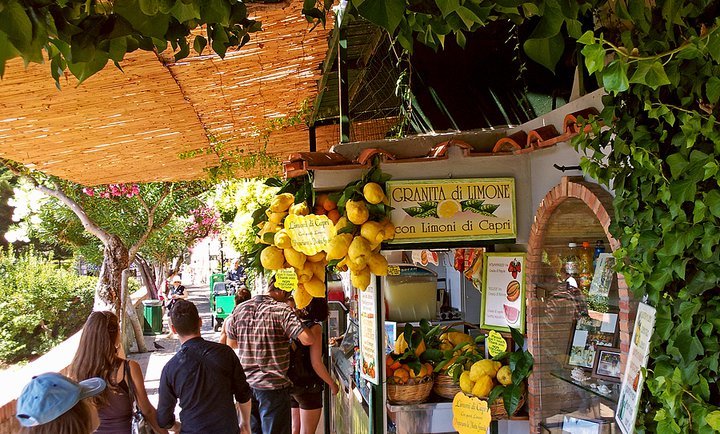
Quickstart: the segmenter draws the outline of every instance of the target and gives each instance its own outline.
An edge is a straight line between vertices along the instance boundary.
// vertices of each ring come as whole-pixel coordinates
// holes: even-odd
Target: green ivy
[[[138,49],[161,52],[171,47],[176,61],[190,55],[190,31],[200,26],[205,26],[204,35],[197,35],[192,40],[193,48],[199,55],[207,46],[223,58],[229,47],[242,46],[249,41],[251,33],[261,30],[261,23],[248,17],[246,3],[236,0],[56,0],[7,0],[0,3],[0,77],[4,74],[5,64],[10,58],[21,57],[25,63],[49,61],[50,71],[57,84],[66,69],[82,82],[105,67],[110,60],[120,69],[119,62],[129,53]]]
[[[716,119],[720,80],[720,33],[715,16],[706,14],[705,3],[657,2],[650,14],[632,15],[617,38],[609,39],[599,32],[588,31],[579,39],[586,69],[595,75],[609,93],[604,99],[605,108],[598,119],[589,120],[593,132],[576,138],[575,143],[587,156],[582,163],[584,171],[615,190],[615,218],[609,230],[621,241],[621,248],[615,252],[620,269],[635,297],[646,297],[657,309],[657,324],[652,340],[647,382],[637,432],[680,433],[710,433],[720,431],[720,393],[717,386],[720,343],[720,301],[718,290],[720,275],[720,202],[718,167],[720,151],[720,128]]]

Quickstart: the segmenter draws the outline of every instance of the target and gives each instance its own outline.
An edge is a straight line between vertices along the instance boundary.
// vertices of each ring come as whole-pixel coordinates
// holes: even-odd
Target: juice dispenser
[[[437,313],[437,274],[431,270],[420,266],[401,264],[390,268],[396,271],[382,278],[382,282],[387,306],[387,320],[398,322],[415,322],[422,319],[435,320]]]

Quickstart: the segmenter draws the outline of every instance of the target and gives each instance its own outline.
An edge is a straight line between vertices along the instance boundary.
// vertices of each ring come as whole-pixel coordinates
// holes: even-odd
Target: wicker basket
[[[387,387],[388,400],[393,404],[399,404],[403,405],[412,404],[417,404],[425,402],[428,398],[433,388],[433,380],[432,376],[426,376],[419,379],[408,380],[414,383],[408,384],[395,384],[392,380],[388,380]]]
[[[459,385],[454,383],[452,377],[448,375],[443,373],[444,374],[436,374],[434,382],[433,391],[439,396],[448,399],[453,399],[457,393],[461,391]]]
[[[509,418],[504,406],[504,401],[502,397],[498,397],[493,404],[490,404],[489,407],[491,412],[492,420],[501,420]],[[514,414],[513,415],[517,413],[523,406],[526,400],[527,390],[523,382],[523,387],[519,402]]]

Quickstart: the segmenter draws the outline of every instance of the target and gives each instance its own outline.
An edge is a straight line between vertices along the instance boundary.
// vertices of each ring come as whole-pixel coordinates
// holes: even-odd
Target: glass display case
[[[583,201],[575,198],[568,198],[554,209],[545,226],[541,251],[542,259],[532,279],[534,296],[539,308],[532,317],[538,343],[534,353],[539,387],[540,432],[553,433],[613,433],[617,431],[613,420],[618,397],[622,366],[619,337],[620,311],[617,277],[612,268],[614,259],[610,253],[609,243],[604,230],[594,213]]]

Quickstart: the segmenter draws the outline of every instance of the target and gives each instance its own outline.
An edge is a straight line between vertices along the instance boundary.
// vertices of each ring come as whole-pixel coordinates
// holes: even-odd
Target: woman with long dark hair
[[[106,311],[98,311],[91,314],[85,323],[78,348],[70,368],[70,377],[78,381],[97,376],[105,380],[107,386],[104,392],[92,398],[92,402],[97,409],[100,420],[100,427],[94,432],[105,434],[127,434],[131,432],[131,420],[133,409],[133,400],[130,392],[132,386],[139,409],[156,433],[166,434],[167,430],[157,427],[156,410],[148,400],[142,371],[138,363],[121,357],[118,351],[120,344],[119,322],[116,314]]]
[[[323,298],[313,298],[309,305],[302,309],[296,310],[298,316],[305,326],[309,328],[314,337],[314,343],[309,347],[302,345],[298,340],[293,340],[291,347],[291,365],[288,372],[289,377],[293,383],[291,406],[292,406],[292,428],[293,434],[314,434],[319,423],[323,406],[322,395],[325,383],[329,385],[330,391],[334,396],[339,390],[338,385],[334,382],[323,361],[322,322],[326,320],[328,316],[327,300]]]

